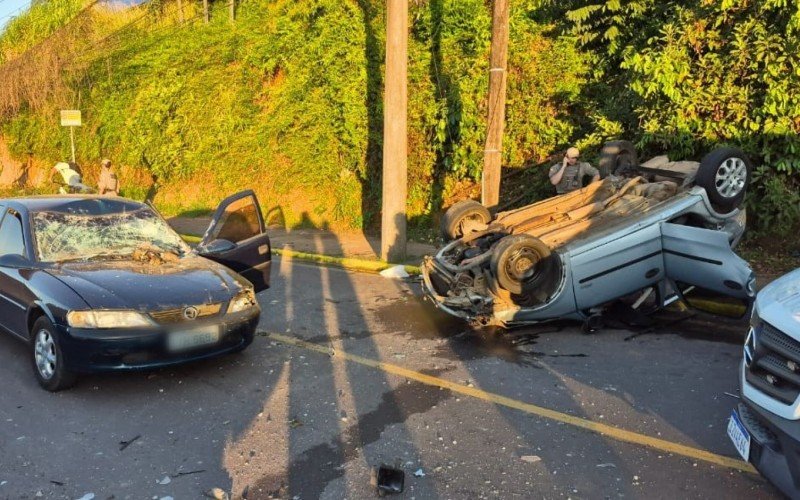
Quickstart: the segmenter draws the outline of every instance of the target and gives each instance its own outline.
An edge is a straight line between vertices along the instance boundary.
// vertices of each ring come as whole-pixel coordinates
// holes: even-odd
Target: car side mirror
[[[32,263],[28,258],[22,255],[18,254],[7,254],[0,257],[0,267],[13,268],[21,269],[31,267]]]
[[[213,254],[224,253],[229,251],[235,249],[237,245],[229,240],[223,239],[216,239],[199,248],[199,253],[204,254]]]

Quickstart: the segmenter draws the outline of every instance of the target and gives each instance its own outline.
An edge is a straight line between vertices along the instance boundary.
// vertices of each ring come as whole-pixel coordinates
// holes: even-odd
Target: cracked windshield
[[[33,212],[32,219],[39,260],[45,262],[59,262],[75,260],[85,260],[104,257],[111,258],[129,256],[138,250],[146,249],[183,255],[190,249],[165,222],[148,209],[144,208],[130,212],[122,212],[97,215],[67,213],[54,211]]]

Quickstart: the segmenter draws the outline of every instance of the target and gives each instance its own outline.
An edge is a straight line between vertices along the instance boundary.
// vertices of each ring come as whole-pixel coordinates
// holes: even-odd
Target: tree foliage
[[[382,0],[242,0],[235,23],[228,22],[226,2],[212,2],[212,23],[199,23],[199,2],[183,1],[186,24],[179,24],[175,0],[162,0],[131,9],[95,9],[83,19],[79,33],[54,46],[52,33],[78,33],[74,19],[88,0],[45,0],[14,21],[0,37],[0,57],[10,62],[0,67],[1,134],[14,153],[54,161],[65,158],[69,145],[67,132],[57,126],[57,109],[68,105],[83,108],[86,125],[79,132],[79,153],[86,161],[109,155],[124,167],[128,187],[154,176],[172,197],[173,210],[209,205],[234,188],[256,186],[267,205],[282,211],[287,223],[313,222],[365,228],[379,221],[385,12]],[[800,167],[800,62],[798,58],[799,7],[788,0],[529,0],[512,2],[504,165],[518,168],[538,161],[574,142],[591,154],[605,139],[634,139],[644,151],[697,159],[721,142],[742,146],[758,163],[748,202],[761,228],[788,227],[800,218],[798,171]],[[486,0],[415,0],[410,3],[409,72],[409,213],[414,224],[426,226],[459,184],[479,182],[485,140],[491,12]],[[188,179],[203,179],[200,192],[181,198]],[[21,61],[20,54],[39,53],[51,43],[50,56]],[[34,93],[28,80],[53,90]]]
[[[282,207],[290,224],[307,215],[313,221],[365,228],[379,220],[385,13],[383,0],[247,0],[239,4],[236,23],[228,22],[225,2],[212,3],[212,23],[179,25],[174,14],[175,1],[162,0],[157,9],[140,8],[145,18],[126,12],[133,24],[114,22],[114,12],[99,12],[80,59],[85,70],[78,79],[72,71],[73,105],[82,107],[86,124],[79,132],[79,153],[86,160],[110,155],[121,164],[154,175],[164,185],[182,186],[190,178],[212,178],[208,203],[228,190],[259,183],[265,199]],[[411,3],[409,51],[409,215],[419,224],[428,224],[430,214],[439,211],[451,186],[459,180],[479,180],[485,136],[491,13],[483,0],[422,0]],[[571,102],[580,94],[588,67],[573,38],[554,35],[552,25],[533,18],[527,9],[513,10],[509,81],[508,139],[504,151],[505,163],[518,166],[537,160],[566,145],[582,121]],[[3,132],[16,153],[30,152],[51,162],[66,156],[65,132],[57,127],[57,102],[22,109],[4,122]]]
[[[800,55],[798,51],[800,6],[786,0],[704,0],[696,2],[641,0],[607,0],[602,2],[573,2],[565,7],[566,31],[575,33],[602,67],[602,81],[608,85],[621,85],[636,94],[637,99],[628,101],[638,121],[638,130],[632,130],[642,146],[652,151],[666,151],[682,157],[697,157],[715,146],[725,143],[741,146],[756,160],[757,167],[749,201],[752,214],[760,227],[789,230],[800,217],[800,174]],[[614,73],[623,75],[615,80],[607,76]]]

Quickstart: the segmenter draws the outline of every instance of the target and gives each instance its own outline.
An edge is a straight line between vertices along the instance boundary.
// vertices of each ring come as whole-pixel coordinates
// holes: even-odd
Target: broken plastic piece
[[[388,493],[401,493],[404,488],[404,471],[386,465],[382,465],[376,469],[376,484],[379,496]]]
[[[399,279],[408,278],[409,276],[404,266],[400,265],[396,265],[386,269],[380,272],[380,275],[386,278],[392,278]]]

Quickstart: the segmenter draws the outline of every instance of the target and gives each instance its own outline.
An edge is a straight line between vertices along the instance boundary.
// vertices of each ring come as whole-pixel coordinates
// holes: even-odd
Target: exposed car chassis
[[[695,286],[751,302],[754,295],[754,276],[748,264],[732,251],[744,232],[745,212],[739,208],[750,173],[750,163],[739,150],[724,148],[712,152],[701,162],[672,162],[661,156],[641,165],[626,165],[608,177],[577,191],[492,216],[474,201],[460,202],[445,216],[443,230],[451,240],[433,256],[425,257],[422,267],[425,294],[441,310],[479,325],[515,326],[562,318],[588,320],[605,304],[643,290],[650,290],[649,308],[656,309],[681,296],[682,290]],[[738,171],[733,181],[719,172]],[[736,181],[741,187],[728,189],[728,183]]]

